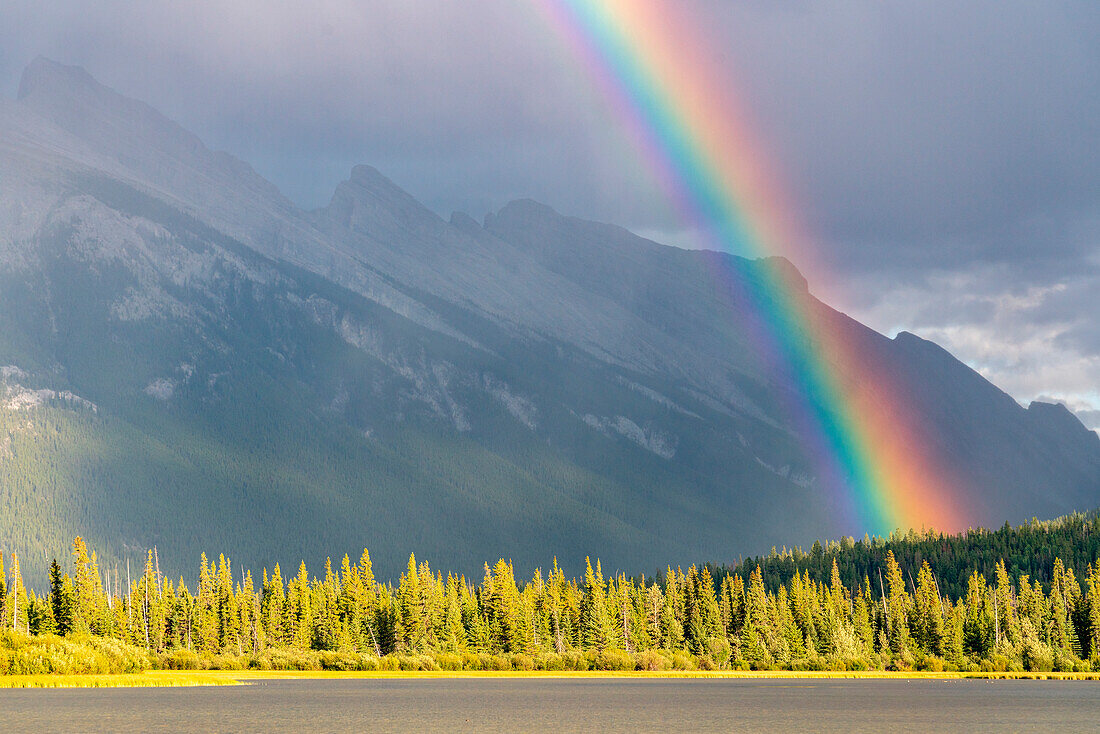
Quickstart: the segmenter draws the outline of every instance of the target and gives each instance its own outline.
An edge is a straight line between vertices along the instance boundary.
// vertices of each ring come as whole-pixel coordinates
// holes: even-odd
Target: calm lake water
[[[269,681],[246,686],[179,689],[80,689],[0,690],[0,719],[8,731],[182,731],[269,732],[278,731],[558,731],[880,731],[1097,731],[1100,727],[1100,684],[1093,682],[1019,681],[775,680],[647,680],[416,679],[397,680]]]

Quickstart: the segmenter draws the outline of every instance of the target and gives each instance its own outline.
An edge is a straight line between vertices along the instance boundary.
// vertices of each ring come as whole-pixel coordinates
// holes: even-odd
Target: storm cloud
[[[818,286],[823,298],[882,331],[911,330],[941,343],[1023,402],[1041,397],[1063,400],[1093,427],[1100,426],[1100,42],[1100,5],[1094,2],[806,0],[677,0],[698,23],[700,52],[725,74],[757,131],[760,146],[785,184],[833,277]],[[38,54],[85,67],[103,83],[162,110],[214,146],[246,159],[302,206],[321,206],[355,163],[371,162],[442,215],[456,209],[479,216],[517,197],[533,197],[566,213],[613,222],[668,243],[690,246],[699,239],[668,203],[584,69],[533,1],[485,0],[448,3],[408,0],[287,2],[36,2],[14,1],[0,9],[0,84],[13,96],[22,67]]]

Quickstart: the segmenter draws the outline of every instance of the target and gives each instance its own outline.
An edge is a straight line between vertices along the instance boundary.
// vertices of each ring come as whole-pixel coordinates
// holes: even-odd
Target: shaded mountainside
[[[612,226],[571,219],[533,202],[513,202],[481,224],[460,213],[445,222],[371,167],[357,166],[321,211],[299,211],[246,164],[213,150],[154,110],[101,86],[83,71],[38,59],[25,72],[18,101],[0,104],[0,548],[19,550],[32,573],[44,573],[49,553],[81,533],[113,563],[157,544],[163,557],[186,559],[215,547],[248,566],[266,560],[321,562],[320,554],[371,547],[381,574],[396,574],[412,547],[450,568],[475,573],[485,559],[508,555],[522,567],[544,562],[549,549],[574,568],[591,552],[611,568],[642,571],[663,563],[726,558],[775,544],[848,532],[785,410],[785,391],[754,346],[736,290],[715,285],[760,278],[761,262],[661,246]],[[958,469],[978,524],[1052,515],[1097,504],[1100,493],[1100,440],[1061,408],[1037,404],[1025,409],[940,348],[909,334],[890,340],[811,299],[816,318],[836,320],[917,406],[946,463]]]

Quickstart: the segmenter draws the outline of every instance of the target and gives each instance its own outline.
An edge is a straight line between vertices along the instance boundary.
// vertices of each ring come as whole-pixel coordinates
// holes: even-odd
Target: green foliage
[[[0,634],[0,673],[21,675],[55,673],[60,674],[92,674],[140,672],[151,668],[154,662],[146,651],[115,639],[80,635],[65,638],[52,634],[30,636],[8,630]]]
[[[966,594],[971,574],[976,571],[988,579],[996,579],[998,563],[1003,563],[1008,577],[1015,578],[1026,575],[1033,580],[1040,579],[1046,586],[1054,578],[1056,559],[1079,578],[1086,578],[1089,566],[1100,556],[1100,510],[1076,513],[1048,521],[1033,520],[1014,528],[1007,523],[998,530],[974,529],[953,535],[931,531],[897,531],[886,538],[866,537],[862,540],[847,538],[817,544],[821,551],[806,553],[799,548],[748,558],[736,565],[719,567],[716,573],[719,579],[728,574],[738,574],[745,582],[758,565],[766,589],[775,592],[797,572],[806,572],[814,582],[829,582],[834,560],[842,582],[849,588],[860,586],[866,577],[877,581],[878,568],[885,571],[887,555],[892,553],[902,568],[915,573],[926,561],[934,571],[934,582],[942,594],[957,598]]]
[[[654,672],[671,670],[672,666],[672,655],[666,651],[652,650],[648,650],[639,654],[637,661],[637,666],[638,670]]]
[[[216,562],[201,555],[194,593],[182,578],[174,583],[160,574],[157,554],[148,552],[144,569],[127,575],[129,583],[102,583],[95,556],[78,536],[73,543],[69,573],[53,562],[45,598],[23,586],[16,556],[6,570],[0,557],[0,609],[5,627],[0,636],[0,670],[16,673],[141,671],[152,666],[171,669],[386,670],[691,670],[695,669],[1085,671],[1100,665],[1100,559],[1085,566],[1082,585],[1073,569],[1056,557],[1049,578],[1010,577],[1003,561],[993,564],[993,583],[976,570],[969,575],[964,595],[943,594],[935,567],[925,559],[914,572],[888,548],[881,563],[852,588],[844,584],[836,545],[821,546],[808,559],[831,566],[828,581],[815,580],[810,569],[798,570],[771,591],[759,565],[747,575],[725,573],[716,589],[709,567],[668,570],[661,580],[605,578],[599,561],[586,563],[583,581],[567,578],[555,562],[548,576],[537,570],[528,582],[517,584],[514,564],[502,559],[486,570],[479,586],[452,572],[445,576],[411,555],[397,586],[375,580],[370,556],[365,550],[356,564],[345,555],[338,569],[326,561],[321,579],[310,575],[304,561],[285,585],[278,563],[257,589],[250,572],[238,569],[222,554]]]

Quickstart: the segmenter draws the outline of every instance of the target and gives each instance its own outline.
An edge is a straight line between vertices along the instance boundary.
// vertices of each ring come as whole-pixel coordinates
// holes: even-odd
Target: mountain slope
[[[528,567],[557,555],[571,566],[591,552],[612,568],[651,570],[657,563],[727,558],[786,540],[848,532],[783,406],[788,388],[775,378],[749,336],[745,305],[718,284],[760,278],[760,262],[660,246],[612,226],[570,219],[534,202],[514,202],[481,225],[461,214],[445,222],[372,168],[357,166],[323,210],[301,212],[244,163],[214,151],[154,110],[103,87],[81,70],[38,59],[27,68],[17,102],[0,104],[0,366],[0,548],[20,550],[32,572],[42,573],[50,553],[76,532],[86,534],[113,564],[157,543],[163,563],[189,566],[203,549],[227,549],[242,563],[277,558],[289,564],[341,546],[351,553],[369,545],[382,574],[396,573],[413,547],[444,565],[477,574],[483,560],[505,555]],[[815,318],[837,323],[923,412],[922,420],[979,512],[973,520],[990,524],[1095,505],[1100,494],[1100,440],[1069,415],[1039,403],[1026,410],[935,345],[906,334],[890,340],[817,302],[804,291]]]

